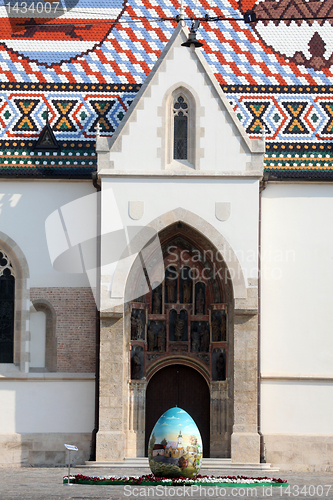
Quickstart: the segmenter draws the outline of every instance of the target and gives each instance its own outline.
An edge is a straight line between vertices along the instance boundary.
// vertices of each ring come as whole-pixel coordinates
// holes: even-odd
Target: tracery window
[[[173,106],[174,124],[174,159],[188,159],[188,115],[189,107],[183,96],[179,96],[175,101]]]
[[[13,363],[14,343],[14,317],[15,295],[15,273],[12,265],[7,255],[0,249],[0,363]]]

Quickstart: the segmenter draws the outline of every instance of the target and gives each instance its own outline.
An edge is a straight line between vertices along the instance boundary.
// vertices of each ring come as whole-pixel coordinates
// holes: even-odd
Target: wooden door
[[[146,416],[145,439],[145,452],[147,457],[148,441],[154,426],[161,415],[170,408],[177,406],[186,411],[193,419],[198,427],[201,434],[203,445],[203,457],[210,457],[210,397],[209,388],[204,378],[195,369],[185,366],[176,364],[168,366],[158,371],[148,383],[146,395]]]

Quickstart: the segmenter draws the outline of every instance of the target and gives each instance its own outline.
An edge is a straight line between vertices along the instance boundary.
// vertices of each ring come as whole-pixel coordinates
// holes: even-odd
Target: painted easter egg
[[[181,477],[191,478],[198,474],[201,466],[203,450],[201,436],[198,428],[194,421],[188,413],[179,407],[175,407],[166,411],[158,420],[154,427],[149,440],[148,449],[149,465],[152,472],[156,477],[165,477],[170,478]]]

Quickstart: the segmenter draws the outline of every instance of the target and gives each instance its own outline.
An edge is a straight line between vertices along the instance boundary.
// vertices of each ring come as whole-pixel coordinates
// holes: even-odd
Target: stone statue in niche
[[[166,284],[167,292],[167,302],[170,303],[174,303],[175,301],[176,280],[172,275],[173,274],[170,273],[167,278]]]
[[[148,351],[154,351],[155,345],[155,333],[153,329],[152,324],[151,323],[148,328],[147,335],[148,347]]]
[[[221,339],[222,341],[226,341],[226,314],[223,312],[222,311],[221,318]]]
[[[137,321],[137,340],[144,339],[144,326],[143,322],[141,318],[141,314],[139,311],[137,318],[136,323]]]
[[[184,281],[182,286],[183,290],[183,303],[187,304],[191,303],[191,282],[187,281]]]
[[[196,297],[196,314],[199,315],[203,315],[204,313],[204,307],[205,299],[203,290],[202,285],[199,289],[199,290]]]
[[[217,380],[225,380],[225,363],[223,351],[220,351],[220,353],[216,360],[216,366]]]
[[[177,317],[175,321],[175,327],[174,336],[176,341],[182,341],[183,337],[185,322],[183,319],[181,319],[180,315],[177,315]]]
[[[205,324],[203,324],[201,329],[200,336],[200,352],[208,352],[209,348],[210,338],[209,332],[207,329]]]
[[[165,351],[165,338],[166,336],[165,327],[166,326],[162,325],[157,335],[157,347],[159,352],[161,352]]]
[[[197,352],[199,351],[200,343],[200,335],[196,326],[194,326],[191,335],[191,351],[193,352]]]
[[[132,311],[131,318],[131,340],[136,340],[137,338],[137,319],[134,311]]]
[[[219,320],[217,316],[215,315],[214,314],[211,322],[212,334],[212,338],[213,342],[217,342],[221,341],[221,325]]]
[[[160,292],[158,288],[156,288],[153,293],[153,302],[152,313],[155,314],[160,314],[161,308],[161,297]]]
[[[136,351],[131,361],[131,378],[135,380],[138,380],[139,378],[141,367],[141,363],[138,351],[136,349]]]

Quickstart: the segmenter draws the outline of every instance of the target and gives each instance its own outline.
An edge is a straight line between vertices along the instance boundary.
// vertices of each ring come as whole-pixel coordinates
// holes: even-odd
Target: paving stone
[[[269,489],[261,487],[219,490],[214,489],[202,488],[201,493],[185,489],[189,493],[185,496],[183,487],[174,491],[170,488],[166,488],[165,492],[160,489],[149,487],[137,487],[130,489],[123,486],[100,486],[78,485],[67,486],[62,484],[62,479],[67,473],[67,469],[63,468],[0,468],[0,500],[60,500],[107,499],[111,500],[147,498],[160,498],[165,499],[169,497],[178,498],[192,498],[198,500],[202,498],[210,498],[214,499],[226,497],[231,498],[263,498],[284,499],[299,498],[305,500],[313,499],[317,500],[322,499],[333,500],[333,478],[331,474],[293,473],[286,471],[275,472],[267,475],[286,479],[290,485],[289,491],[280,487]],[[103,468],[77,468],[71,469],[71,473],[99,476],[110,475],[136,475],[135,470]],[[238,475],[239,471],[228,470],[227,475]],[[254,478],[263,474],[257,471],[251,474]],[[211,474],[218,475],[215,469]]]

